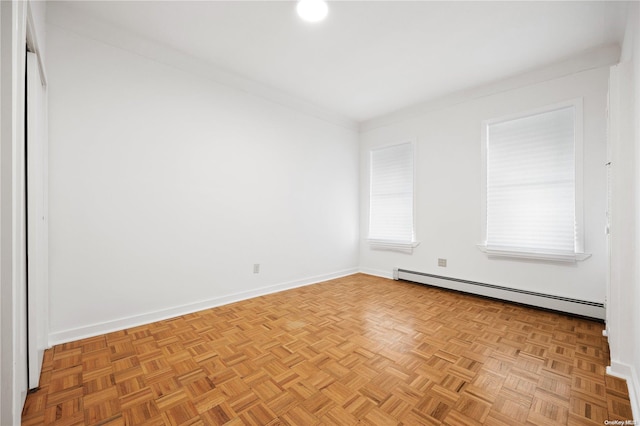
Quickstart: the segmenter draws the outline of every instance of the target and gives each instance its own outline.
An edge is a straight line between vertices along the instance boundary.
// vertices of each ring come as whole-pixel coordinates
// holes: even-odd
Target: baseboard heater
[[[393,275],[394,279],[424,284],[492,298],[533,306],[601,320],[605,320],[605,304],[569,298],[523,290],[466,280],[453,278],[396,268]]]

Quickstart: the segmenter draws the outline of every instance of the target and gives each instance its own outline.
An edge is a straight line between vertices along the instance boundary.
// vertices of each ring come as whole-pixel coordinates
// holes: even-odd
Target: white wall
[[[631,115],[635,119],[633,137],[636,156],[636,174],[635,178],[636,200],[635,210],[636,214],[636,254],[640,243],[640,171],[639,167],[640,163],[640,4],[636,2],[631,5],[628,20],[627,36],[630,40],[633,69],[632,85],[633,89],[633,97]],[[634,342],[633,370],[631,379],[636,401],[633,405],[635,421],[640,421],[640,309],[637,308],[640,304],[640,262],[636,262],[636,274],[634,284],[633,298],[628,301],[625,309],[630,309],[635,315],[632,321],[632,326],[628,338]]]
[[[637,167],[640,163],[640,25],[640,6],[635,2],[628,6],[628,23],[622,48],[620,64],[612,68],[611,93],[611,109],[612,123],[611,154],[613,167],[612,198],[612,251],[611,274],[611,309],[608,313],[608,324],[611,365],[607,373],[626,378],[635,419],[640,420],[640,311],[637,307],[640,303],[640,262],[636,261],[640,242],[640,171]]]
[[[606,110],[608,67],[601,67],[548,81],[500,91],[499,86],[493,87],[498,93],[460,101],[451,105],[440,104],[432,110],[422,108],[412,115],[408,113],[403,117],[394,116],[391,122],[380,119],[373,123],[365,123],[361,141],[361,227],[360,265],[364,271],[389,276],[395,267],[597,302],[604,302],[606,265],[604,236],[606,197]],[[483,241],[481,233],[481,133],[483,120],[504,116],[553,104],[576,98],[584,98],[584,202],[585,250],[593,255],[587,260],[576,263],[560,263],[499,258],[489,258],[475,246]],[[372,250],[366,242],[368,222],[368,151],[375,147],[400,142],[408,138],[416,138],[417,146],[416,230],[420,244],[411,255],[393,252]],[[437,266],[437,258],[447,258],[447,268]]]
[[[357,266],[358,158],[357,133],[251,95],[51,25],[47,28],[50,122],[50,246],[51,342],[64,341],[116,329],[267,292],[354,272]],[[259,274],[252,273],[255,262],[262,266]]]

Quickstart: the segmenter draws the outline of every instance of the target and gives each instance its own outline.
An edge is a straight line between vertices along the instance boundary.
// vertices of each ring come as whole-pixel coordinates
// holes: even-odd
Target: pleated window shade
[[[370,240],[404,243],[414,242],[414,148],[411,142],[372,150],[370,156],[370,211],[369,236]]]
[[[520,118],[487,124],[487,193],[486,197],[487,219],[486,249],[531,252],[570,254],[576,251],[575,107],[571,106]]]

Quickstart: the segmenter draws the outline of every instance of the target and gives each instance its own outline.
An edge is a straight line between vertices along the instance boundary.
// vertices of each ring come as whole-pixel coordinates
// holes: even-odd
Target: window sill
[[[406,242],[383,240],[377,240],[369,239],[368,242],[371,248],[375,250],[381,250],[394,251],[411,254],[413,253],[413,249],[419,245],[419,242]]]
[[[530,251],[495,247],[490,248],[483,244],[478,244],[477,248],[491,257],[505,257],[527,259],[552,261],[563,262],[574,262],[586,260],[587,258],[591,257],[591,254],[585,253],[565,253],[543,252]]]

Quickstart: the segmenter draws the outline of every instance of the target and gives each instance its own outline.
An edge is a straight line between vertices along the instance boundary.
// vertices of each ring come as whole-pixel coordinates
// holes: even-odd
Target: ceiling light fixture
[[[299,16],[304,20],[308,22],[318,22],[326,18],[328,11],[328,6],[325,0],[299,0],[296,9]]]

